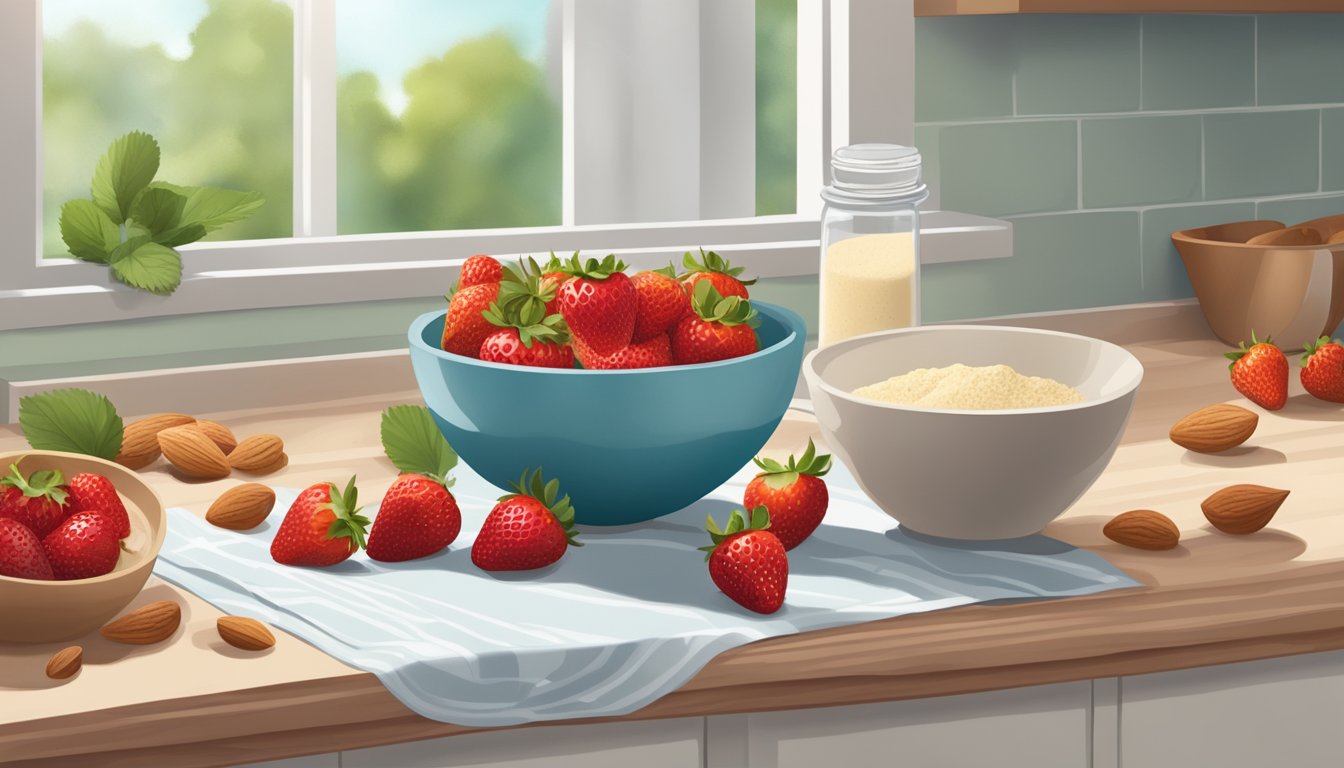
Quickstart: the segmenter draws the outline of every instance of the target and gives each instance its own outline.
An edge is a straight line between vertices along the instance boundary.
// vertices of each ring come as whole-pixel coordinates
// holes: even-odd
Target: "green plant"
[[[81,260],[108,265],[115,279],[130,286],[160,295],[170,295],[181,283],[182,263],[176,247],[198,240],[224,225],[244,219],[265,202],[261,193],[196,186],[181,186],[153,180],[159,169],[160,153],[158,142],[146,132],[134,131],[115,140],[97,164],[91,183],[92,199],[74,199],[62,205],[59,223],[61,235],[71,254]]]

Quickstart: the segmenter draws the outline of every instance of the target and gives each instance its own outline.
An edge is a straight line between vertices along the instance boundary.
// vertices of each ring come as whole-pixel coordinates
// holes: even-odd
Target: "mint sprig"
[[[30,445],[36,449],[72,452],[113,460],[121,450],[124,425],[113,404],[104,396],[84,389],[68,388],[39,393],[21,398],[19,405],[19,425]]]
[[[453,481],[448,475],[457,463],[458,457],[438,428],[427,408],[416,405],[396,405],[384,410],[381,417],[380,436],[385,453],[397,469],[404,473],[420,474],[448,487],[452,486]]]

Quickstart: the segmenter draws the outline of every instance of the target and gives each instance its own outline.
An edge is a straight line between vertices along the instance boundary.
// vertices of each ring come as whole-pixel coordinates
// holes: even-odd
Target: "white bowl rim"
[[[1119,345],[1089,336],[1058,331],[1015,326],[1004,326],[977,324],[922,325],[921,326],[884,330],[849,338],[827,347],[812,350],[803,361],[803,372],[830,396],[860,405],[896,411],[973,417],[978,416],[1006,416],[1073,411],[1096,407],[1131,395],[1141,384],[1144,372],[1143,366],[1130,352]],[[1009,409],[964,409],[930,408],[885,402],[857,396],[836,387],[825,380],[815,368],[816,358],[821,354],[851,343],[860,343],[893,336],[941,331],[965,332],[970,331],[1049,336],[1076,339],[1118,351],[1127,362],[1132,362],[1135,370],[1130,379],[1115,393],[1106,397],[1062,405]]]

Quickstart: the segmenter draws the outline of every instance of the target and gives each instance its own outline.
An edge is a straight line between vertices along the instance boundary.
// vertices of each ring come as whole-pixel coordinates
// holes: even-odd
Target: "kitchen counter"
[[[1344,459],[1344,407],[1321,403],[1303,394],[1294,377],[1289,404],[1280,412],[1262,414],[1258,430],[1246,445],[1217,457],[1190,454],[1167,440],[1167,429],[1184,413],[1216,402],[1241,402],[1227,380],[1224,346],[1210,338],[1193,305],[1167,305],[1012,320],[1007,323],[1072,330],[1125,343],[1147,370],[1123,444],[1096,485],[1045,533],[1103,555],[1146,586],[1075,599],[966,607],[761,641],[720,655],[681,689],[621,720],[663,719],[899,700],[1140,674],[1344,648],[1344,512],[1339,503],[1339,469]],[[184,625],[170,642],[148,647],[123,646],[87,638],[84,670],[72,680],[51,681],[42,674],[47,656],[67,643],[27,646],[0,644],[0,764],[44,766],[72,764],[75,755],[101,754],[99,765],[209,766],[343,750],[463,733],[466,729],[420,718],[395,700],[372,675],[353,670],[282,632],[271,652],[249,655],[221,643],[213,628],[220,611],[172,586],[153,578],[136,604],[172,596],[184,605]],[[378,446],[378,412],[388,404],[419,401],[414,391],[293,407],[207,415],[243,435],[271,431],[285,438],[291,464],[265,483],[294,487],[358,474],[363,499],[378,499],[396,474]],[[1215,489],[1243,481],[1289,489],[1292,493],[1268,528],[1245,538],[1220,534],[1206,525],[1198,503]],[[1101,526],[1114,515],[1136,507],[1162,510],[1182,528],[1182,543],[1175,551],[1149,552],[1121,547],[1102,537]],[[203,513],[223,489],[248,478],[184,483],[159,463],[144,473],[168,504]],[[816,428],[808,413],[791,411],[769,445],[776,454],[799,450]],[[0,452],[27,445],[15,426],[0,427]]]

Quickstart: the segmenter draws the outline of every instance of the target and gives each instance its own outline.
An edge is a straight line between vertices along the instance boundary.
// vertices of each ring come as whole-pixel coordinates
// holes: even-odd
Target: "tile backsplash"
[[[926,173],[936,196],[928,206],[1007,218],[1015,227],[1015,255],[1010,259],[930,265],[923,272],[924,318],[929,321],[1185,298],[1194,295],[1169,237],[1173,230],[1250,218],[1276,218],[1288,224],[1344,210],[1344,14],[1164,15],[1019,15],[920,18],[916,30],[916,143],[926,157]]]

